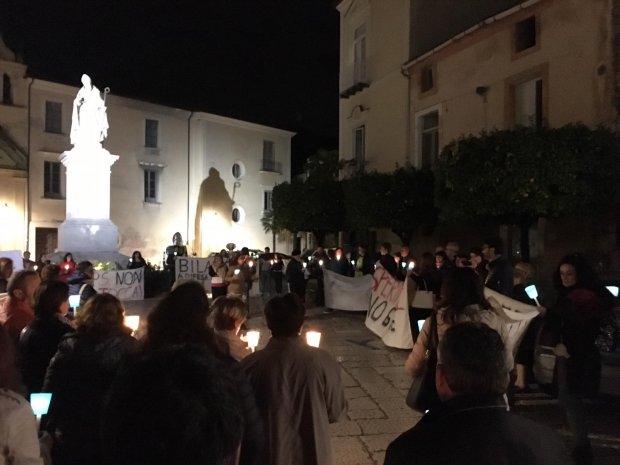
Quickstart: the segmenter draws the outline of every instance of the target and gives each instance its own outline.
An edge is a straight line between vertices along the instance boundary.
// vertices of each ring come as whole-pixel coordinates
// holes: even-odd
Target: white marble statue
[[[72,122],[71,132],[70,136],[72,145],[76,146],[100,144],[107,136],[108,124],[105,103],[101,96],[99,89],[93,85],[89,76],[83,73],[81,80],[83,86],[79,91],[73,103]]]

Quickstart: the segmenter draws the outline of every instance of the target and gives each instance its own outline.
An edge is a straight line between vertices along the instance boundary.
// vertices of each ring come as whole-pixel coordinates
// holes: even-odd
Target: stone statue
[[[108,124],[105,103],[101,96],[99,89],[93,85],[89,76],[83,73],[81,80],[83,86],[79,91],[73,103],[72,121],[71,134],[70,133],[71,143],[75,146],[100,144],[107,136]]]

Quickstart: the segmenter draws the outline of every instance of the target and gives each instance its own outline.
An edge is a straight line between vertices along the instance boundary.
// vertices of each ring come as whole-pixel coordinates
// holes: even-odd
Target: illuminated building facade
[[[120,252],[129,255],[136,249],[155,264],[161,261],[163,251],[175,232],[181,232],[187,242],[189,251],[201,256],[224,248],[227,243],[234,242],[240,247],[262,248],[272,243],[271,234],[265,233],[260,220],[265,210],[271,208],[271,191],[276,184],[290,180],[290,160],[291,132],[202,112],[193,112],[113,95],[113,89],[106,99],[109,126],[108,136],[103,147],[120,158],[111,168],[110,218],[120,231]],[[57,246],[57,229],[65,219],[66,176],[58,156],[70,148],[71,110],[80,79],[76,75],[76,87],[26,77],[26,66],[17,62],[7,47],[0,43],[0,77],[4,78],[6,98],[0,104],[0,208],[0,215],[10,216],[10,228],[3,227],[1,249],[29,250],[36,255],[53,252]],[[93,83],[102,89],[106,86],[92,75]],[[219,193],[210,189],[214,184],[219,188]]]

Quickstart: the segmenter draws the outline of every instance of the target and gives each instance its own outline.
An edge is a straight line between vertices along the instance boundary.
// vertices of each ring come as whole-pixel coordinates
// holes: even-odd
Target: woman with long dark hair
[[[237,394],[244,418],[244,429],[240,460],[240,465],[262,463],[261,455],[264,442],[264,429],[253,392],[245,375],[233,359],[222,354],[229,354],[229,349],[225,342],[217,339],[212,329],[208,326],[207,319],[210,311],[208,299],[204,287],[196,281],[190,281],[180,285],[164,298],[149,315],[147,330],[143,347],[143,352],[152,352],[176,346],[190,344],[205,347],[214,355],[218,357],[231,373],[238,388]]]
[[[441,341],[447,329],[461,322],[468,321],[475,321],[484,323],[497,331],[500,335],[505,340],[502,322],[499,316],[491,310],[491,306],[484,297],[483,290],[483,285],[478,275],[471,268],[455,268],[449,272],[442,284],[440,301],[437,306],[436,316],[437,342]],[[431,317],[427,318],[408,358],[405,364],[405,371],[412,376],[416,376],[421,373],[426,359],[426,351],[431,348],[431,342],[434,337],[431,333]]]
[[[63,261],[60,263],[61,273],[60,275],[62,279],[66,281],[76,268],[77,264],[74,259],[72,253],[66,253],[63,258]]]
[[[576,464],[592,464],[592,452],[589,439],[583,398],[594,395],[598,392],[601,375],[601,357],[595,342],[600,332],[602,320],[612,312],[613,297],[602,284],[594,271],[580,254],[566,255],[560,262],[553,276],[554,285],[558,293],[558,302],[545,314],[548,327],[559,339],[556,349],[556,362],[555,373],[559,403],[564,412],[574,440],[573,457]]]
[[[76,331],[66,318],[69,308],[69,288],[67,284],[61,281],[50,281],[38,287],[35,297],[35,318],[21,333],[19,343],[19,363],[23,381],[29,393],[40,392],[48,365],[56,352],[59,343],[64,334]]]

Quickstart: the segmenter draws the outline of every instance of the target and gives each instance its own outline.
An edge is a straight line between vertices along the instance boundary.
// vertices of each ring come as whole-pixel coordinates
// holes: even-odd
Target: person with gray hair
[[[388,445],[384,465],[441,464],[463,465],[467,464],[488,465],[502,464],[521,465],[560,465],[571,463],[561,437],[547,427],[509,412],[503,397],[509,382],[509,370],[505,361],[505,347],[499,334],[484,323],[476,322],[465,322],[449,327],[438,347],[438,361],[435,380],[438,394],[442,403],[428,411],[414,427],[402,434]]]

